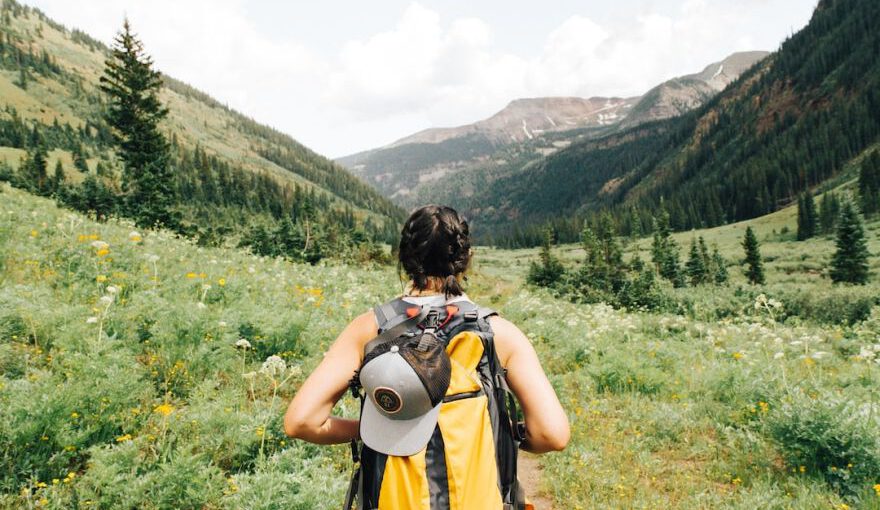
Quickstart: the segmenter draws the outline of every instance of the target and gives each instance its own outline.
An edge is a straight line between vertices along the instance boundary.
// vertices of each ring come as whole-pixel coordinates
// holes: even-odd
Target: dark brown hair
[[[443,291],[447,297],[461,295],[463,290],[457,276],[464,273],[470,264],[471,250],[468,222],[452,208],[438,205],[427,205],[413,211],[402,228],[399,249],[399,265],[412,280],[415,289],[423,290],[427,287],[429,275],[444,278]]]

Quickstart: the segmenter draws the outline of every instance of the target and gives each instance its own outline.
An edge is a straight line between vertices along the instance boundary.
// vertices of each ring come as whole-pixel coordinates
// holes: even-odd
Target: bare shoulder
[[[508,361],[513,354],[524,349],[532,350],[531,343],[525,334],[514,324],[505,318],[498,316],[492,316],[488,319],[494,333],[495,343],[499,359],[502,365],[506,366]]]
[[[353,318],[347,325],[330,348],[327,354],[331,356],[343,351],[354,349],[360,354],[363,350],[364,345],[376,336],[378,327],[375,316],[372,310],[368,310]]]

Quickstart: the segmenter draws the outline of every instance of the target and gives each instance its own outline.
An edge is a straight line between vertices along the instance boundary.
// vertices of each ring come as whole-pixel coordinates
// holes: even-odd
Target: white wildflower
[[[109,295],[113,295],[117,294],[119,290],[118,287],[117,287],[113,285],[109,285],[106,289],[106,291]]]
[[[829,355],[829,353],[824,351],[817,351],[813,353],[812,353],[811,357],[814,359],[820,359],[825,357]]]
[[[109,295],[105,295],[100,298],[100,303],[105,306],[109,306],[113,301],[113,297]]]
[[[91,246],[97,250],[100,250],[109,248],[109,244],[103,241],[99,240],[96,240],[91,243]]]
[[[226,321],[222,321],[222,320],[218,322],[218,326],[221,328],[226,328],[228,325]]]
[[[152,263],[154,263],[158,262],[160,258],[158,255],[152,254],[148,254],[147,256],[147,260]]]
[[[86,321],[87,324],[94,324],[98,322],[98,317],[92,316],[93,317],[88,317]]]
[[[203,302],[198,302],[196,305],[196,307],[200,310],[207,308],[207,305]]]
[[[286,362],[280,357],[276,355],[270,355],[263,363],[260,372],[270,377],[275,377],[282,374],[286,369]]]
[[[246,350],[251,348],[251,344],[248,340],[244,338],[241,338],[235,342],[235,347],[237,348],[244,349]]]
[[[781,352],[776,352],[773,357],[775,358],[773,359],[780,359],[784,357],[785,355],[785,353],[780,351]]]

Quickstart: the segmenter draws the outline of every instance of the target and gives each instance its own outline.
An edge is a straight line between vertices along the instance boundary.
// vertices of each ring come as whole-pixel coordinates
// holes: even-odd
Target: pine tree
[[[87,161],[85,157],[84,150],[82,144],[79,144],[73,152],[73,159],[74,167],[80,171],[80,172],[87,173],[89,172]]]
[[[121,30],[115,38],[110,57],[105,63],[104,73],[100,80],[100,88],[109,96],[110,102],[106,121],[114,128],[114,138],[124,163],[123,190],[126,195],[125,210],[141,226],[163,225],[173,227],[179,223],[172,210],[175,199],[174,179],[169,164],[169,145],[158,127],[160,121],[167,115],[168,111],[157,97],[163,82],[160,73],[152,69],[152,60],[144,51],[143,45],[136,37],[126,19]]]
[[[540,263],[532,262],[531,261],[527,277],[527,281],[532,284],[540,286],[551,286],[560,280],[564,272],[564,268],[561,262],[552,254],[552,246],[553,232],[549,227],[544,230],[542,246],[539,256]]]
[[[815,236],[818,232],[818,218],[814,199],[812,195],[808,193],[804,193],[798,197],[797,240],[802,241]]]
[[[858,182],[862,208],[862,212],[867,216],[880,212],[880,150],[875,150],[862,161],[859,178]]]
[[[681,287],[685,285],[684,275],[680,263],[680,255],[678,245],[671,236],[670,217],[663,209],[653,223],[652,261],[660,275],[664,278],[672,282],[674,286]]]
[[[691,285],[695,286],[703,284],[708,281],[708,270],[706,266],[704,257],[701,254],[695,239],[692,239],[690,246],[689,257],[686,266],[686,271]]]
[[[40,195],[48,195],[51,191],[51,184],[48,175],[47,153],[45,147],[40,140],[37,144],[27,151],[23,160],[20,166],[20,171],[22,178],[21,186],[33,193]]]
[[[763,267],[763,262],[760,253],[758,240],[753,230],[750,225],[746,230],[742,245],[745,252],[745,262],[748,266],[746,271],[746,275],[750,283],[755,284],[762,284],[766,283]]]
[[[716,285],[720,285],[726,283],[729,277],[726,265],[726,260],[721,255],[718,249],[717,245],[713,246],[712,261],[713,279]]]
[[[63,186],[65,181],[65,176],[63,167],[60,159],[58,159],[55,166],[54,173],[51,183],[51,191],[54,195],[59,192]]]
[[[840,212],[840,203],[835,193],[831,192],[826,192],[823,196],[821,203],[820,216],[820,221],[821,231],[825,234],[829,234],[833,232]]]
[[[868,260],[869,254],[862,220],[856,208],[851,201],[845,200],[843,205],[836,233],[836,251],[832,259],[830,275],[835,283],[842,282],[864,284],[868,282]]]

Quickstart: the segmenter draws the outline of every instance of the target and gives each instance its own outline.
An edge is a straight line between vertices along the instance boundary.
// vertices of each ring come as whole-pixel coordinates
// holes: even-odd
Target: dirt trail
[[[534,506],[535,510],[552,510],[554,507],[551,499],[541,494],[539,488],[540,488],[541,470],[537,456],[521,451],[518,458],[518,475],[519,479],[522,484],[528,499]]]

